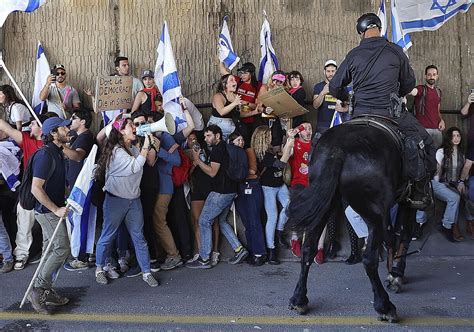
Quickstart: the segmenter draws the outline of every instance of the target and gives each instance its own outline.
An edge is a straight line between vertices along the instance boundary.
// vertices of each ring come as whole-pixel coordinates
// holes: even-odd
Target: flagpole
[[[23,297],[19,307],[22,308],[25,303],[27,297],[33,287],[34,282],[43,266],[46,259],[47,255],[51,248],[53,244],[54,239],[56,236],[58,231],[61,224],[65,218],[64,216],[59,219],[59,220],[57,225],[50,239],[47,247],[42,255],[42,256],[37,268],[29,285],[26,292]],[[67,206],[66,204],[66,209],[70,208],[69,207],[69,203]]]
[[[29,103],[20,89],[9,71],[4,62],[2,58],[0,56],[0,67],[2,67],[5,71],[7,75],[10,79],[17,91],[32,115],[34,115],[33,116],[41,128],[42,124],[37,115],[33,110]]]

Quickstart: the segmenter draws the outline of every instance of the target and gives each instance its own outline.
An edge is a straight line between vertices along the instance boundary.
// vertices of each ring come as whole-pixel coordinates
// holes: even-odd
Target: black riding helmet
[[[361,34],[365,32],[368,28],[372,26],[376,26],[380,29],[382,28],[382,24],[380,18],[374,13],[367,13],[363,15],[357,20],[357,30],[358,34]]]

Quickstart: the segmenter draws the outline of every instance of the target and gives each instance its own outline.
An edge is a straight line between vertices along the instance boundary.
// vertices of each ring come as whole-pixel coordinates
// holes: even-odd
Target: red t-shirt
[[[289,160],[289,162],[291,169],[292,177],[290,185],[292,187],[298,184],[305,185],[303,186],[307,187],[309,183],[308,166],[311,148],[311,142],[306,142],[296,137],[293,150],[293,154]]]
[[[255,103],[258,92],[260,85],[260,84],[256,87],[249,83],[241,81],[240,77],[236,76],[234,76],[238,84],[237,93],[241,98],[241,100],[247,102],[251,103]],[[241,121],[245,123],[253,123],[255,120],[255,116],[251,116],[251,117],[242,118]]]
[[[36,151],[43,146],[43,144],[42,140],[38,140],[29,136],[31,135],[27,132],[22,132],[22,143],[20,147],[23,151],[23,168],[25,171],[29,159],[32,155]]]
[[[417,85],[418,94],[415,98],[415,102],[416,118],[424,128],[431,129],[438,129],[441,119],[439,115],[438,108],[441,101],[441,96],[438,96],[438,93],[435,88],[431,88],[426,85],[426,93],[424,103],[424,114],[422,114],[418,111],[422,93],[423,93],[423,85]]]

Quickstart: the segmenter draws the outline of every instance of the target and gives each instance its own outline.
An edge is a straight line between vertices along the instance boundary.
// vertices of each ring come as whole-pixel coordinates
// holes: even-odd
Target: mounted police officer
[[[398,123],[400,131],[405,135],[404,142],[404,174],[413,183],[412,190],[412,195],[409,200],[415,208],[425,208],[433,202],[429,192],[429,182],[431,178],[431,173],[436,170],[435,151],[432,138],[418,122],[414,116],[406,110],[401,98],[410,93],[416,84],[414,73],[402,48],[380,36],[381,22],[378,16],[373,13],[368,13],[361,16],[357,22],[357,31],[362,39],[360,45],[350,51],[330,82],[329,90],[332,95],[339,99],[351,102],[353,116],[368,115],[377,115],[391,118]],[[353,86],[353,95],[349,97],[345,88],[351,81]]]

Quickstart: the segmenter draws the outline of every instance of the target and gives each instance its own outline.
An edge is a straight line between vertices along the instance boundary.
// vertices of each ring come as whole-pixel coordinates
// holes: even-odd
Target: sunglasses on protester
[[[66,72],[56,72],[56,76],[65,76],[66,74]]]

